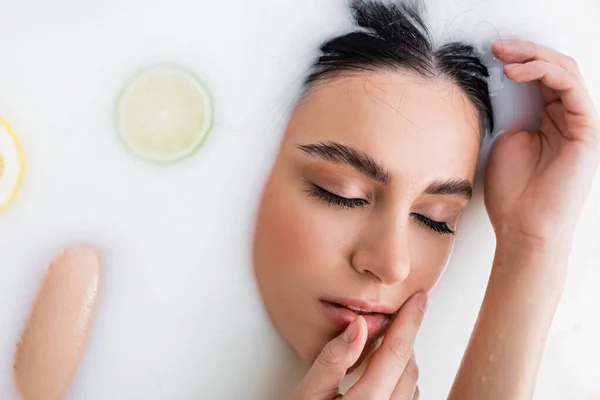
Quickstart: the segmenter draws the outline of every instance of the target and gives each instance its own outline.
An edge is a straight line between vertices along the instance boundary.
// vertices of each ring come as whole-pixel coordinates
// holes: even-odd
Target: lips
[[[365,303],[354,301],[343,301],[337,302],[321,300],[320,303],[323,313],[331,323],[335,325],[338,329],[345,329],[359,314],[363,317],[367,324],[369,336],[374,336],[381,332],[383,329],[393,317],[393,313],[380,312],[379,310],[389,311],[384,307],[373,305],[369,305]],[[358,306],[357,303],[363,303]]]

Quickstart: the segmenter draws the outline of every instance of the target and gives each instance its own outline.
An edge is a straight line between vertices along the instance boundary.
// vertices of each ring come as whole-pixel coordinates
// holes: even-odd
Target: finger
[[[412,400],[419,400],[420,396],[420,391],[418,385],[415,390],[415,392],[413,396]]]
[[[549,149],[558,149],[565,138],[562,133],[563,131],[559,128],[551,117],[545,112],[541,117],[538,130],[540,134],[539,139],[543,140],[537,144],[539,145],[547,145]],[[534,135],[534,137],[539,135]]]
[[[562,132],[567,132],[568,130],[564,109],[561,102],[553,102],[546,106],[545,111],[547,115],[552,121],[557,129]]]
[[[512,63],[523,63],[536,60],[549,62],[559,66],[570,72],[581,82],[583,89],[587,92],[585,87],[584,80],[580,72],[579,67],[575,59],[552,48],[535,42],[522,40],[500,40],[493,44],[492,50],[496,56],[505,62]],[[552,91],[542,87],[542,92],[546,101],[549,103],[556,100],[559,97]]]
[[[398,382],[394,390],[390,399],[393,400],[413,400],[415,393],[417,389],[417,383],[419,372],[415,357],[414,352],[408,363],[402,376]]]
[[[579,69],[575,60],[571,57],[559,52],[552,48],[535,42],[522,40],[502,40],[495,42],[492,46],[492,52],[501,60],[508,63],[522,63],[536,60],[545,61],[558,65],[576,75],[579,75]]]
[[[64,250],[48,267],[27,322],[19,341],[14,359],[13,372],[17,389],[25,399],[61,399],[68,390],[83,355],[84,346],[88,339],[88,334],[91,324],[100,287],[100,279],[102,267],[100,257],[96,250],[86,247],[72,247]]]
[[[383,398],[389,398],[397,383],[400,379],[411,357],[414,341],[422,321],[427,302],[427,293],[416,293],[402,307],[388,330],[380,347],[373,356],[363,376],[349,392],[358,399]]]
[[[593,109],[587,92],[582,85],[573,74],[557,65],[546,61],[538,61],[525,62],[525,64],[509,64],[504,67],[505,74],[512,80],[518,82],[527,82],[536,80],[540,80],[545,86],[557,92],[567,112],[580,116],[593,115]]]
[[[339,393],[339,386],[345,375],[347,370],[357,361],[365,345],[367,337],[367,329],[366,322],[363,317],[358,316],[346,329],[343,333],[328,343],[323,349],[307,374],[300,383],[294,395],[294,400],[330,400],[336,398]]]

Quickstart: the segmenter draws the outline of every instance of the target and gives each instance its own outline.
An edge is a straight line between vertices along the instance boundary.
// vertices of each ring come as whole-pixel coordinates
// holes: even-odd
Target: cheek
[[[418,226],[411,227],[409,242],[411,261],[411,269],[410,274],[414,285],[421,289],[429,289],[434,285],[445,266],[447,262],[454,243],[454,235],[441,235],[434,232],[432,233]]]
[[[254,247],[255,257],[255,267],[257,271],[277,278],[279,282],[297,280],[299,285],[309,279],[308,285],[318,284],[319,278],[336,257],[337,247],[335,243],[331,238],[337,236],[330,229],[340,229],[334,224],[326,223],[318,204],[298,187],[274,178],[266,185],[258,216]]]

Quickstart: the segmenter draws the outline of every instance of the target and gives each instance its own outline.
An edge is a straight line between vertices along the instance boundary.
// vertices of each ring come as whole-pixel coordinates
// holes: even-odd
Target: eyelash
[[[356,208],[358,207],[363,208],[369,204],[368,200],[357,198],[346,198],[332,193],[315,184],[311,184],[312,188],[307,191],[309,196],[318,198],[330,204],[344,208]],[[421,225],[431,230],[440,234],[455,234],[454,230],[450,229],[446,222],[435,221],[420,214],[412,213],[411,216]]]
[[[435,221],[420,214],[413,213],[411,214],[416,221],[420,224],[440,234],[450,234],[454,235],[455,231],[449,228],[448,223],[444,222]]]
[[[311,184],[312,188],[308,190],[309,196],[316,197],[330,204],[338,206],[344,208],[354,208],[358,207],[362,208],[368,204],[368,200],[357,198],[346,198],[332,193],[315,184]]]

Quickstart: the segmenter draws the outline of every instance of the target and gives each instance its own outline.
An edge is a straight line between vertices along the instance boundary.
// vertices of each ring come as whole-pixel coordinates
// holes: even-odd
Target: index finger
[[[315,361],[307,374],[300,383],[294,395],[294,400],[330,400],[336,398],[339,393],[339,386],[345,376],[348,369],[353,366],[359,358],[367,340],[367,329],[366,322],[362,316],[358,316],[346,329],[343,333],[329,342],[323,349]]]
[[[594,120],[595,112],[592,102],[581,80],[577,79],[573,74],[557,65],[550,62],[537,60],[521,64],[512,64],[506,65],[504,69],[507,77],[516,82],[528,82],[538,80],[542,82],[548,89],[554,90],[564,106],[565,110],[577,117],[581,120],[580,124]]]
[[[508,63],[522,63],[536,60],[547,61],[560,66],[568,71],[578,75],[579,69],[576,62],[573,58],[558,51],[548,46],[539,43],[523,40],[503,39],[493,43],[492,50],[497,57],[501,60]]]
[[[358,382],[349,392],[361,399],[372,398],[389,398],[406,368],[412,355],[413,344],[422,321],[427,304],[427,293],[416,293],[402,307],[385,336],[381,346],[373,356],[365,372]]]

